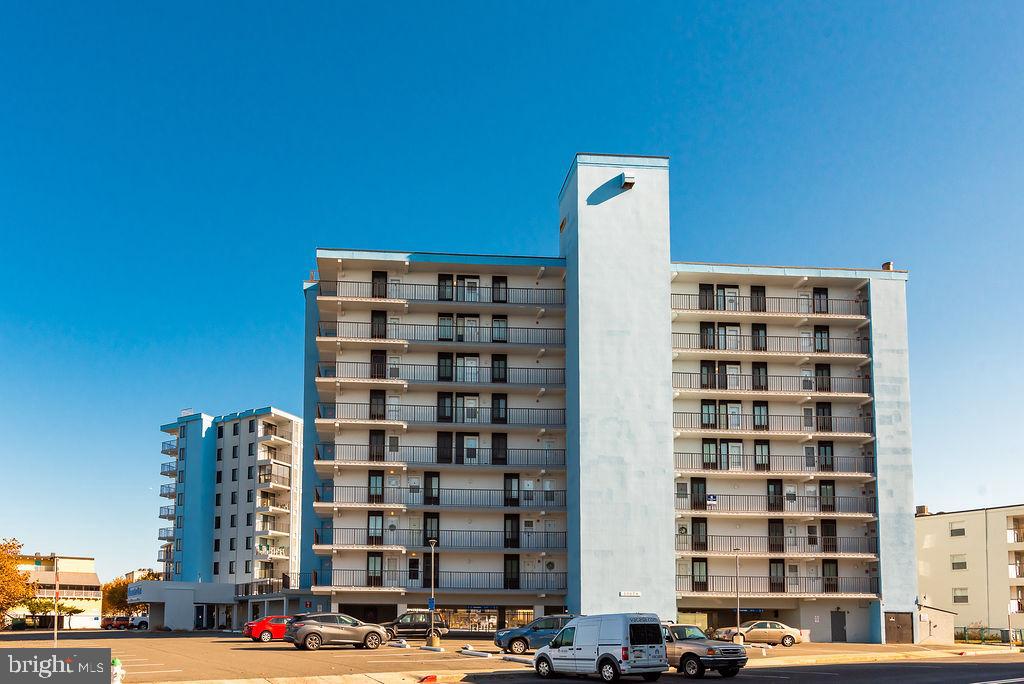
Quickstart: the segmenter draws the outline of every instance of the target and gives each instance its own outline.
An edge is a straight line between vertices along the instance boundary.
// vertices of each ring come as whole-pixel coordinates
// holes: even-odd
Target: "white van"
[[[658,615],[643,613],[626,613],[576,617],[554,636],[549,644],[537,650],[534,657],[534,666],[538,675],[545,678],[560,674],[598,674],[604,682],[614,682],[622,675],[640,675],[646,681],[656,681],[669,667],[663,633]]]

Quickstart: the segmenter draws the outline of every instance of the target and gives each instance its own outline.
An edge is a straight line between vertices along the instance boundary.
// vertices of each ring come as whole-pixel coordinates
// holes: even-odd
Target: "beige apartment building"
[[[35,598],[51,601],[57,592],[59,603],[80,609],[82,613],[62,617],[61,626],[66,629],[99,628],[102,611],[102,586],[95,569],[95,559],[91,557],[33,554],[25,554],[17,557],[18,570],[29,574],[29,581],[35,584]],[[39,617],[41,626],[53,626],[53,609]],[[9,613],[10,618],[28,616],[24,606],[17,606]]]
[[[957,612],[956,626],[961,627],[987,627],[995,629],[1024,629],[1024,504],[949,512],[930,512],[926,506],[919,506],[915,521],[919,584],[921,602]]]

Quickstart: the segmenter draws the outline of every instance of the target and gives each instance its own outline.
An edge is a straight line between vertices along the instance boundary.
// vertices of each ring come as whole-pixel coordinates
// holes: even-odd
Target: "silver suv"
[[[376,649],[388,639],[385,631],[380,625],[362,622],[346,614],[328,614],[295,615],[287,624],[284,636],[284,641],[293,643],[297,648],[308,650],[318,650],[321,646],[335,644],[347,644],[362,648]]]
[[[717,671],[722,677],[735,677],[748,660],[743,646],[728,642],[711,639],[696,625],[674,624],[662,626],[665,639],[669,664],[675,666],[680,673],[689,678],[701,678],[707,670]]]

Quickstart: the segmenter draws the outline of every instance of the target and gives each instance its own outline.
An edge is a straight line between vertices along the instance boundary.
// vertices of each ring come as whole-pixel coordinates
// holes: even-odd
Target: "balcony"
[[[673,426],[678,435],[687,432],[712,434],[716,433],[737,434],[755,436],[794,437],[802,440],[811,436],[833,440],[847,438],[870,441],[873,426],[871,418],[858,416],[785,415],[771,414],[751,414],[711,412],[674,412],[673,417]]]
[[[258,437],[259,442],[265,444],[276,444],[282,446],[289,446],[292,442],[292,431],[286,427],[279,426],[270,422],[261,421]]]
[[[417,324],[322,321],[318,327],[318,341],[323,342],[343,341],[364,346],[380,346],[387,341],[399,346],[414,344],[423,349],[473,346],[477,347],[485,345],[500,348],[519,346],[562,347],[566,341],[564,328],[440,325]]]
[[[172,504],[171,506],[161,506],[159,510],[159,517],[165,519],[169,520],[173,520],[175,516],[175,508]]]
[[[177,456],[178,450],[177,439],[172,439],[163,441],[161,447],[161,453],[165,455],[173,456]]]
[[[323,504],[325,508],[355,507],[360,508],[386,507],[403,509],[408,508],[443,508],[541,510],[564,509],[566,505],[566,490],[529,490],[428,488],[324,485],[314,489],[314,505]]]
[[[341,385],[356,386],[392,386],[405,387],[410,384],[425,388],[444,388],[456,385],[476,386],[491,386],[495,388],[514,387],[563,388],[565,383],[565,372],[563,368],[488,366],[477,367],[457,366],[443,366],[427,364],[400,364],[357,362],[318,363],[317,379]]]
[[[290,527],[287,520],[279,521],[274,518],[258,516],[254,528],[254,535],[258,537],[271,537],[280,536],[287,537],[290,533]]]
[[[700,515],[736,515],[765,514],[779,517],[789,515],[820,515],[830,517],[874,517],[876,510],[876,497],[779,494],[762,495],[750,494],[707,494],[702,497],[689,495],[677,495],[675,507],[678,512],[700,511]]]
[[[1019,544],[1024,543],[1024,528],[1007,529],[1007,544]]]
[[[466,425],[479,426],[494,425],[503,430],[509,427],[565,427],[565,410],[560,408],[530,408],[478,407],[390,404],[380,403],[317,403],[317,420],[356,424],[392,424],[403,428],[406,424],[439,425]]]
[[[878,595],[878,577],[750,577],[741,575],[738,579],[739,596],[744,597],[835,597],[839,596],[862,597],[873,597]],[[679,575],[676,579],[676,589],[678,594],[698,594],[706,596],[735,597],[737,592],[737,576],[701,576]]]
[[[713,311],[716,316],[767,319],[780,318],[791,319],[837,319],[847,318],[862,319],[868,315],[868,301],[816,297],[740,296],[720,292],[712,294],[671,294],[672,312],[706,314]]]
[[[176,484],[174,483],[160,485],[159,494],[162,497],[169,498],[173,499],[176,494]]]
[[[174,478],[177,474],[178,470],[178,466],[177,461],[169,461],[161,464],[160,471],[161,475]]]
[[[789,558],[805,556],[856,557],[874,558],[877,554],[877,537],[781,536],[677,535],[675,542],[676,551],[683,555],[694,555],[714,557],[753,556],[782,556]]]
[[[261,473],[257,474],[257,489],[290,489],[290,477],[284,475],[272,473]]]
[[[173,562],[173,552],[168,549],[162,549],[158,551],[157,562],[160,563],[169,563]]]
[[[401,550],[429,550],[429,538],[435,539],[437,550],[480,551],[499,552],[505,550],[550,551],[565,551],[567,532],[521,531],[517,534],[507,534],[503,531],[463,530],[439,530],[433,533],[418,529],[379,529],[371,530],[363,528],[328,528],[314,531],[314,547],[365,549],[369,550],[385,547]]]
[[[794,455],[734,453],[728,454],[678,452],[674,454],[676,472],[685,473],[699,473],[703,475],[721,475],[770,474],[798,476],[808,476],[823,475],[829,477],[872,477],[875,469],[874,456]]]
[[[673,349],[676,355],[683,353],[705,356],[726,356],[732,359],[763,360],[767,358],[836,360],[849,359],[866,360],[871,351],[869,339],[827,337],[726,334],[720,330],[717,334],[713,331],[705,333],[672,332]]]
[[[467,305],[473,307],[482,304],[498,306],[563,307],[565,302],[564,289],[546,288],[529,288],[500,286],[407,284],[385,282],[329,281],[320,280],[319,284],[319,297],[328,297],[346,300],[377,300],[388,300],[412,303],[439,303],[449,306]]]
[[[158,532],[158,539],[162,541],[173,541],[175,537],[173,528],[168,527],[164,528],[160,528]]]
[[[289,558],[289,548],[273,545],[259,544],[256,548],[256,555],[258,560],[280,560]]]
[[[235,591],[235,597],[258,596],[277,593],[290,590],[297,590],[301,588],[307,588],[315,584],[317,573],[289,574],[285,573],[279,578],[264,578],[256,579],[251,582],[236,584]]]
[[[1012,563],[1008,565],[1008,577],[1012,580],[1020,580],[1024,579],[1024,563]],[[1014,584],[1018,584],[1015,581]]]
[[[98,600],[102,599],[102,591],[98,589],[94,590],[84,589],[68,589],[61,587],[59,591],[59,597],[61,600],[68,599],[89,599]],[[56,589],[37,589],[35,592],[35,598],[54,598]]]
[[[868,396],[871,390],[870,378],[849,377],[764,375],[691,372],[673,372],[672,381],[677,394],[693,392],[703,396],[724,396],[777,398],[782,396],[807,397],[853,398],[859,401]]]
[[[545,469],[554,468],[563,469],[565,465],[565,449],[510,448],[458,448],[457,444],[447,449],[430,446],[399,446],[391,449],[385,445],[320,443],[315,446],[314,459],[317,464],[351,463],[362,465],[369,463],[396,463],[460,467],[464,466],[517,467],[535,467]]]
[[[509,576],[502,572],[450,571],[439,570],[435,574],[435,588],[439,592],[494,591],[564,592],[566,588],[566,572],[522,572]],[[431,578],[424,572],[395,571],[383,570],[378,573],[371,573],[364,569],[334,569],[330,575],[330,585],[313,587],[314,594],[343,590],[403,591],[431,592]],[[321,581],[328,578],[321,576]]]

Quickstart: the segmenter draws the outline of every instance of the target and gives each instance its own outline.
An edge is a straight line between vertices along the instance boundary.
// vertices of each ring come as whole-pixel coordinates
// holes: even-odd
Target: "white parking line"
[[[126,675],[128,674],[137,675],[150,674],[167,673],[182,672],[182,669],[169,669],[171,670],[139,671],[131,671],[130,673],[126,671]]]
[[[1012,678],[1014,679],[994,680],[975,682],[971,684],[1010,684],[1024,682],[1024,678]]]
[[[829,672],[819,671],[815,671],[805,670],[801,669],[801,673],[807,672],[806,673],[823,675],[834,676],[840,676],[840,673]]]

